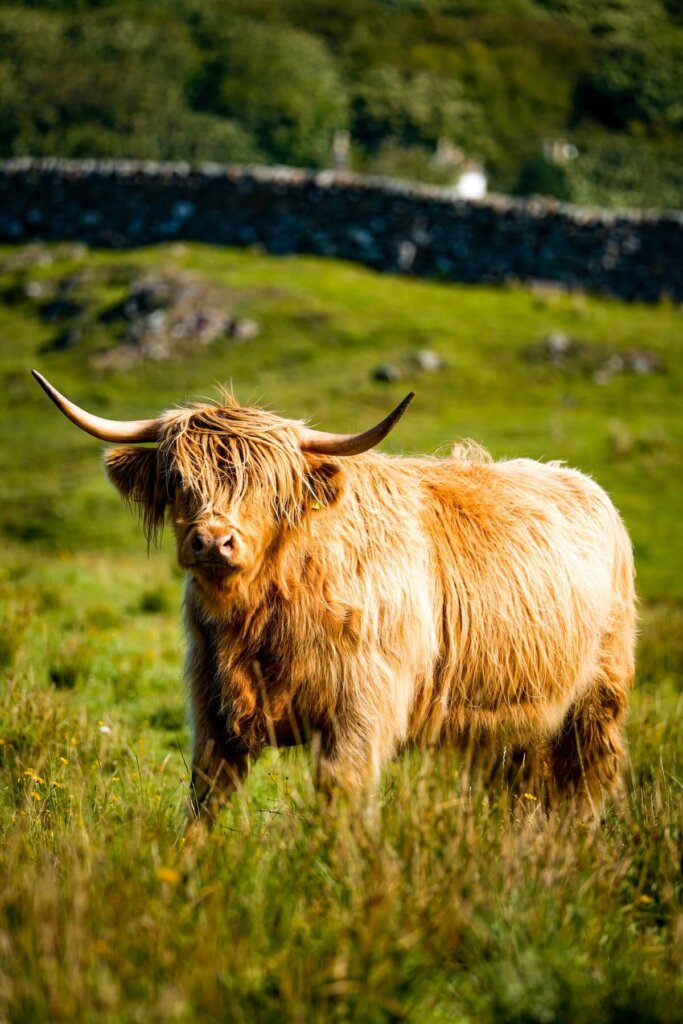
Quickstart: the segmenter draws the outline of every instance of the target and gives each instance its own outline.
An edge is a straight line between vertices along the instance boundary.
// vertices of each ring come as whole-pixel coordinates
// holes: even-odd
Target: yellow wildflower
[[[176,870],[169,867],[161,866],[156,869],[156,875],[159,880],[165,883],[173,886],[177,885],[180,880],[180,873]]]

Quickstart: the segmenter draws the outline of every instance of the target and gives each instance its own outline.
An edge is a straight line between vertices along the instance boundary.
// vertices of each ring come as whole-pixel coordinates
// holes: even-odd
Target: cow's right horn
[[[48,396],[66,417],[82,430],[101,440],[109,442],[123,442],[134,443],[159,441],[159,419],[147,420],[117,421],[102,418],[86,412],[70,401],[55,388],[36,370],[32,370],[32,374]]]
[[[348,435],[323,432],[314,429],[302,427],[299,431],[299,442],[302,450],[315,453],[342,456],[361,454],[376,446],[391,431],[403,414],[412,400],[415,396],[415,392],[410,392],[396,408],[386,417],[372,428],[361,433]]]

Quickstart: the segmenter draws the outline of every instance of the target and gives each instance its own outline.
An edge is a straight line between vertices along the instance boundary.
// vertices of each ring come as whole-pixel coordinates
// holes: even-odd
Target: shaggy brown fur
[[[185,613],[189,642],[187,665],[194,725],[193,766],[198,805],[213,813],[265,744],[290,745],[320,736],[320,782],[348,787],[375,786],[382,765],[404,744],[449,744],[472,749],[523,751],[556,800],[573,793],[596,807],[617,783],[623,754],[622,727],[634,669],[635,604],[631,547],[620,517],[602,488],[575,470],[521,459],[493,464],[483,453],[457,448],[449,458],[392,458],[375,452],[343,459],[308,455],[299,448],[296,423],[227,399],[222,407],[205,406],[166,413],[158,449],[118,448],[105,457],[109,476],[127,500],[138,503],[149,537],[156,536],[168,507],[176,532],[179,563],[188,570]],[[192,543],[197,530],[234,537],[234,555],[229,569],[193,563]]]

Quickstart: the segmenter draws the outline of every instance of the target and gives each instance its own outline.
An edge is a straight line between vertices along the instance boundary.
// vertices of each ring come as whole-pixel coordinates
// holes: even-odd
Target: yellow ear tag
[[[311,508],[316,511],[321,509],[321,504],[319,500],[318,499],[314,499],[311,504]]]

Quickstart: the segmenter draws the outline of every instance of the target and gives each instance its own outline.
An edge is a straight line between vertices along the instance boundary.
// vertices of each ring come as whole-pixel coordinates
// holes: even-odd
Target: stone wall
[[[334,172],[311,172],[288,168],[198,166],[112,161],[20,160],[0,162],[0,241],[78,240],[94,246],[127,247],[180,239],[223,245],[260,245],[272,253],[312,253],[357,261],[380,270],[469,282],[541,281],[633,300],[683,299],[683,214],[589,210],[546,200],[523,200],[494,196],[475,203],[456,199],[446,189]]]

